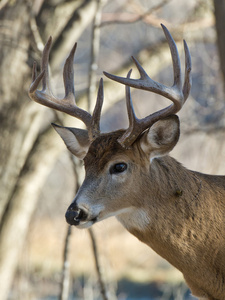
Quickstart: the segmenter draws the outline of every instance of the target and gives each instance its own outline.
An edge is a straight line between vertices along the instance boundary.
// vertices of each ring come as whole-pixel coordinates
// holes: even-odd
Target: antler
[[[191,56],[186,42],[184,40],[185,60],[185,80],[182,88],[181,72],[180,61],[178,51],[175,42],[167,28],[161,24],[170,48],[172,58],[174,74],[174,84],[170,87],[168,87],[151,79],[136,59],[133,56],[132,58],[137,67],[140,74],[140,79],[130,79],[131,70],[128,74],[126,78],[117,76],[104,72],[107,77],[122,84],[126,85],[126,100],[129,119],[129,127],[118,141],[123,147],[129,147],[143,131],[150,127],[157,121],[170,115],[175,114],[181,109],[188,97],[191,87]],[[132,87],[149,91],[159,94],[169,99],[173,102],[171,105],[148,116],[142,119],[138,119],[135,115],[132,104],[129,87]]]
[[[63,99],[59,99],[54,96],[51,90],[48,67],[50,49],[52,44],[52,38],[50,37],[47,42],[43,51],[41,66],[41,72],[37,77],[36,62],[33,66],[32,82],[29,90],[29,94],[30,98],[38,103],[43,105],[66,113],[79,119],[84,122],[88,130],[90,141],[100,134],[100,124],[99,126],[101,110],[103,102],[103,79],[100,80],[98,94],[95,109],[92,117],[87,111],[80,108],[76,105],[75,97],[74,80],[73,60],[77,45],[76,42],[72,49],[66,61],[64,66],[63,73],[65,92],[65,96]],[[42,90],[37,90],[38,86],[42,80]]]

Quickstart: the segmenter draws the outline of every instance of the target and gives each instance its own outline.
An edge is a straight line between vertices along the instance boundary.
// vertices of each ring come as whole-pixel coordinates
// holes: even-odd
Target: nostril
[[[83,209],[79,209],[79,208],[73,205],[71,205],[67,210],[67,211],[65,215],[66,220],[68,224],[73,225],[79,225],[80,221],[83,221],[87,219],[88,215]]]
[[[88,216],[86,212],[82,209],[80,209],[79,211],[79,215],[78,213],[77,220],[79,218],[80,221],[85,220],[86,220]]]

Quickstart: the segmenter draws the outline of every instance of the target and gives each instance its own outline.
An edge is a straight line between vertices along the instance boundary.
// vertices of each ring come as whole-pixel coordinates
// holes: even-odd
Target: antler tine
[[[129,147],[143,131],[150,127],[153,123],[160,119],[176,113],[181,109],[183,105],[189,94],[191,86],[191,59],[189,50],[185,41],[184,40],[185,60],[185,81],[182,89],[182,86],[180,60],[177,48],[175,42],[172,37],[168,30],[165,26],[161,24],[170,48],[172,58],[174,74],[174,82],[172,86],[168,87],[151,79],[137,60],[133,56],[132,58],[140,74],[140,79],[131,79],[128,75],[126,78],[117,76],[104,72],[107,77],[113,80],[128,86],[149,91],[159,94],[171,100],[173,103],[167,107],[148,116],[140,120],[136,118],[135,125],[133,129],[129,127],[122,137],[118,141],[125,147]]]
[[[65,63],[63,73],[64,82],[65,90],[65,96],[63,99],[59,99],[54,96],[51,91],[50,84],[48,68],[49,55],[52,42],[52,38],[50,37],[45,46],[42,57],[41,69],[42,69],[41,73],[37,77],[36,64],[35,62],[33,68],[32,82],[29,90],[29,94],[30,98],[39,103],[43,105],[66,113],[83,121],[87,127],[91,139],[92,136],[91,129],[92,119],[91,115],[86,111],[78,107],[77,106],[75,100],[74,78],[73,64],[74,56],[76,48],[76,43],[70,53]],[[42,90],[36,89],[42,80]]]
[[[130,142],[130,141],[135,134],[135,129],[136,129],[139,122],[139,120],[136,116],[134,110],[132,100],[130,90],[130,88],[127,84],[125,88],[126,94],[126,103],[128,115],[129,125],[128,129],[125,132],[118,140],[119,143],[124,146],[124,142],[128,144],[129,146]],[[132,71],[132,69],[128,72],[127,77],[129,79]]]
[[[127,85],[125,89],[126,91],[126,103],[128,114],[129,123],[131,127],[134,127],[135,121],[136,120],[137,120],[134,110],[132,100],[130,91],[130,87],[128,86]],[[128,72],[127,77],[127,78],[131,78],[130,77],[132,70],[132,69]]]
[[[101,111],[103,103],[104,95],[103,83],[103,79],[101,78],[99,83],[99,87],[98,92],[96,104],[94,109],[92,118],[90,134],[92,140],[93,139],[100,135],[100,121]]]
[[[63,75],[65,90],[65,98],[63,99],[71,99],[74,104],[75,104],[75,98],[74,79],[74,74],[73,63],[75,52],[77,47],[77,43],[75,43],[67,59],[66,60],[63,71]]]
[[[188,98],[190,91],[192,83],[191,72],[192,65],[191,62],[191,57],[189,49],[185,40],[182,42],[184,43],[185,57],[185,79],[183,87],[184,102]]]
[[[179,54],[177,48],[176,44],[173,38],[167,28],[162,24],[161,25],[161,26],[163,30],[170,48],[173,65],[174,77],[174,82],[173,86],[178,86],[176,87],[181,88],[182,83],[181,76],[181,70]]]
[[[50,36],[44,48],[42,58],[41,65],[41,69],[44,73],[42,82],[43,88],[43,90],[47,90],[46,89],[50,92],[51,92],[49,76],[48,63],[49,65],[49,55],[52,44],[52,37]]]

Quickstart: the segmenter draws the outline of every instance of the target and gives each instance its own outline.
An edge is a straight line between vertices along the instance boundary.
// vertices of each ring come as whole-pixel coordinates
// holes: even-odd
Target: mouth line
[[[75,228],[76,227],[81,228],[88,228],[95,224],[98,220],[98,217],[97,216],[89,220],[80,220],[78,224],[75,225],[74,223]]]
[[[95,224],[96,223],[108,218],[112,216],[116,216],[116,214],[114,213],[103,216],[101,216],[101,212],[96,216],[87,220],[80,220],[78,224],[74,225],[78,228],[88,228]]]
[[[94,223],[96,223],[98,219],[97,215],[96,217],[95,217],[92,219],[90,220]]]

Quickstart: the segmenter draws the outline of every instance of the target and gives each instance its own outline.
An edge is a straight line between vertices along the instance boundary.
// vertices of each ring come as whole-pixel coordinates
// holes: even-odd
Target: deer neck
[[[141,179],[149,182],[142,183],[145,188],[139,187],[138,193],[140,201],[136,198],[137,206],[132,208],[126,213],[122,214],[117,217],[124,227],[139,239],[150,246],[155,251],[174,265],[179,269],[182,260],[179,254],[185,257],[185,252],[182,245],[186,243],[186,239],[190,233],[188,233],[188,224],[196,215],[196,204],[202,196],[202,190],[203,186],[202,179],[194,172],[187,170],[171,157],[167,156],[153,161],[150,168],[149,175]]]
[[[223,262],[225,255],[225,236],[223,233],[225,229],[224,217],[225,213],[225,176],[211,176],[191,171],[186,169],[173,159],[169,157],[165,157],[155,160],[151,165],[148,180],[148,190],[144,189],[139,188],[139,193],[140,203],[137,198],[137,206],[132,208],[128,212],[118,216],[119,221],[134,235],[182,272],[193,293],[200,298],[204,296],[208,299],[215,299],[210,296],[213,289],[217,299],[224,299],[225,289],[224,282],[225,274],[225,270]]]

